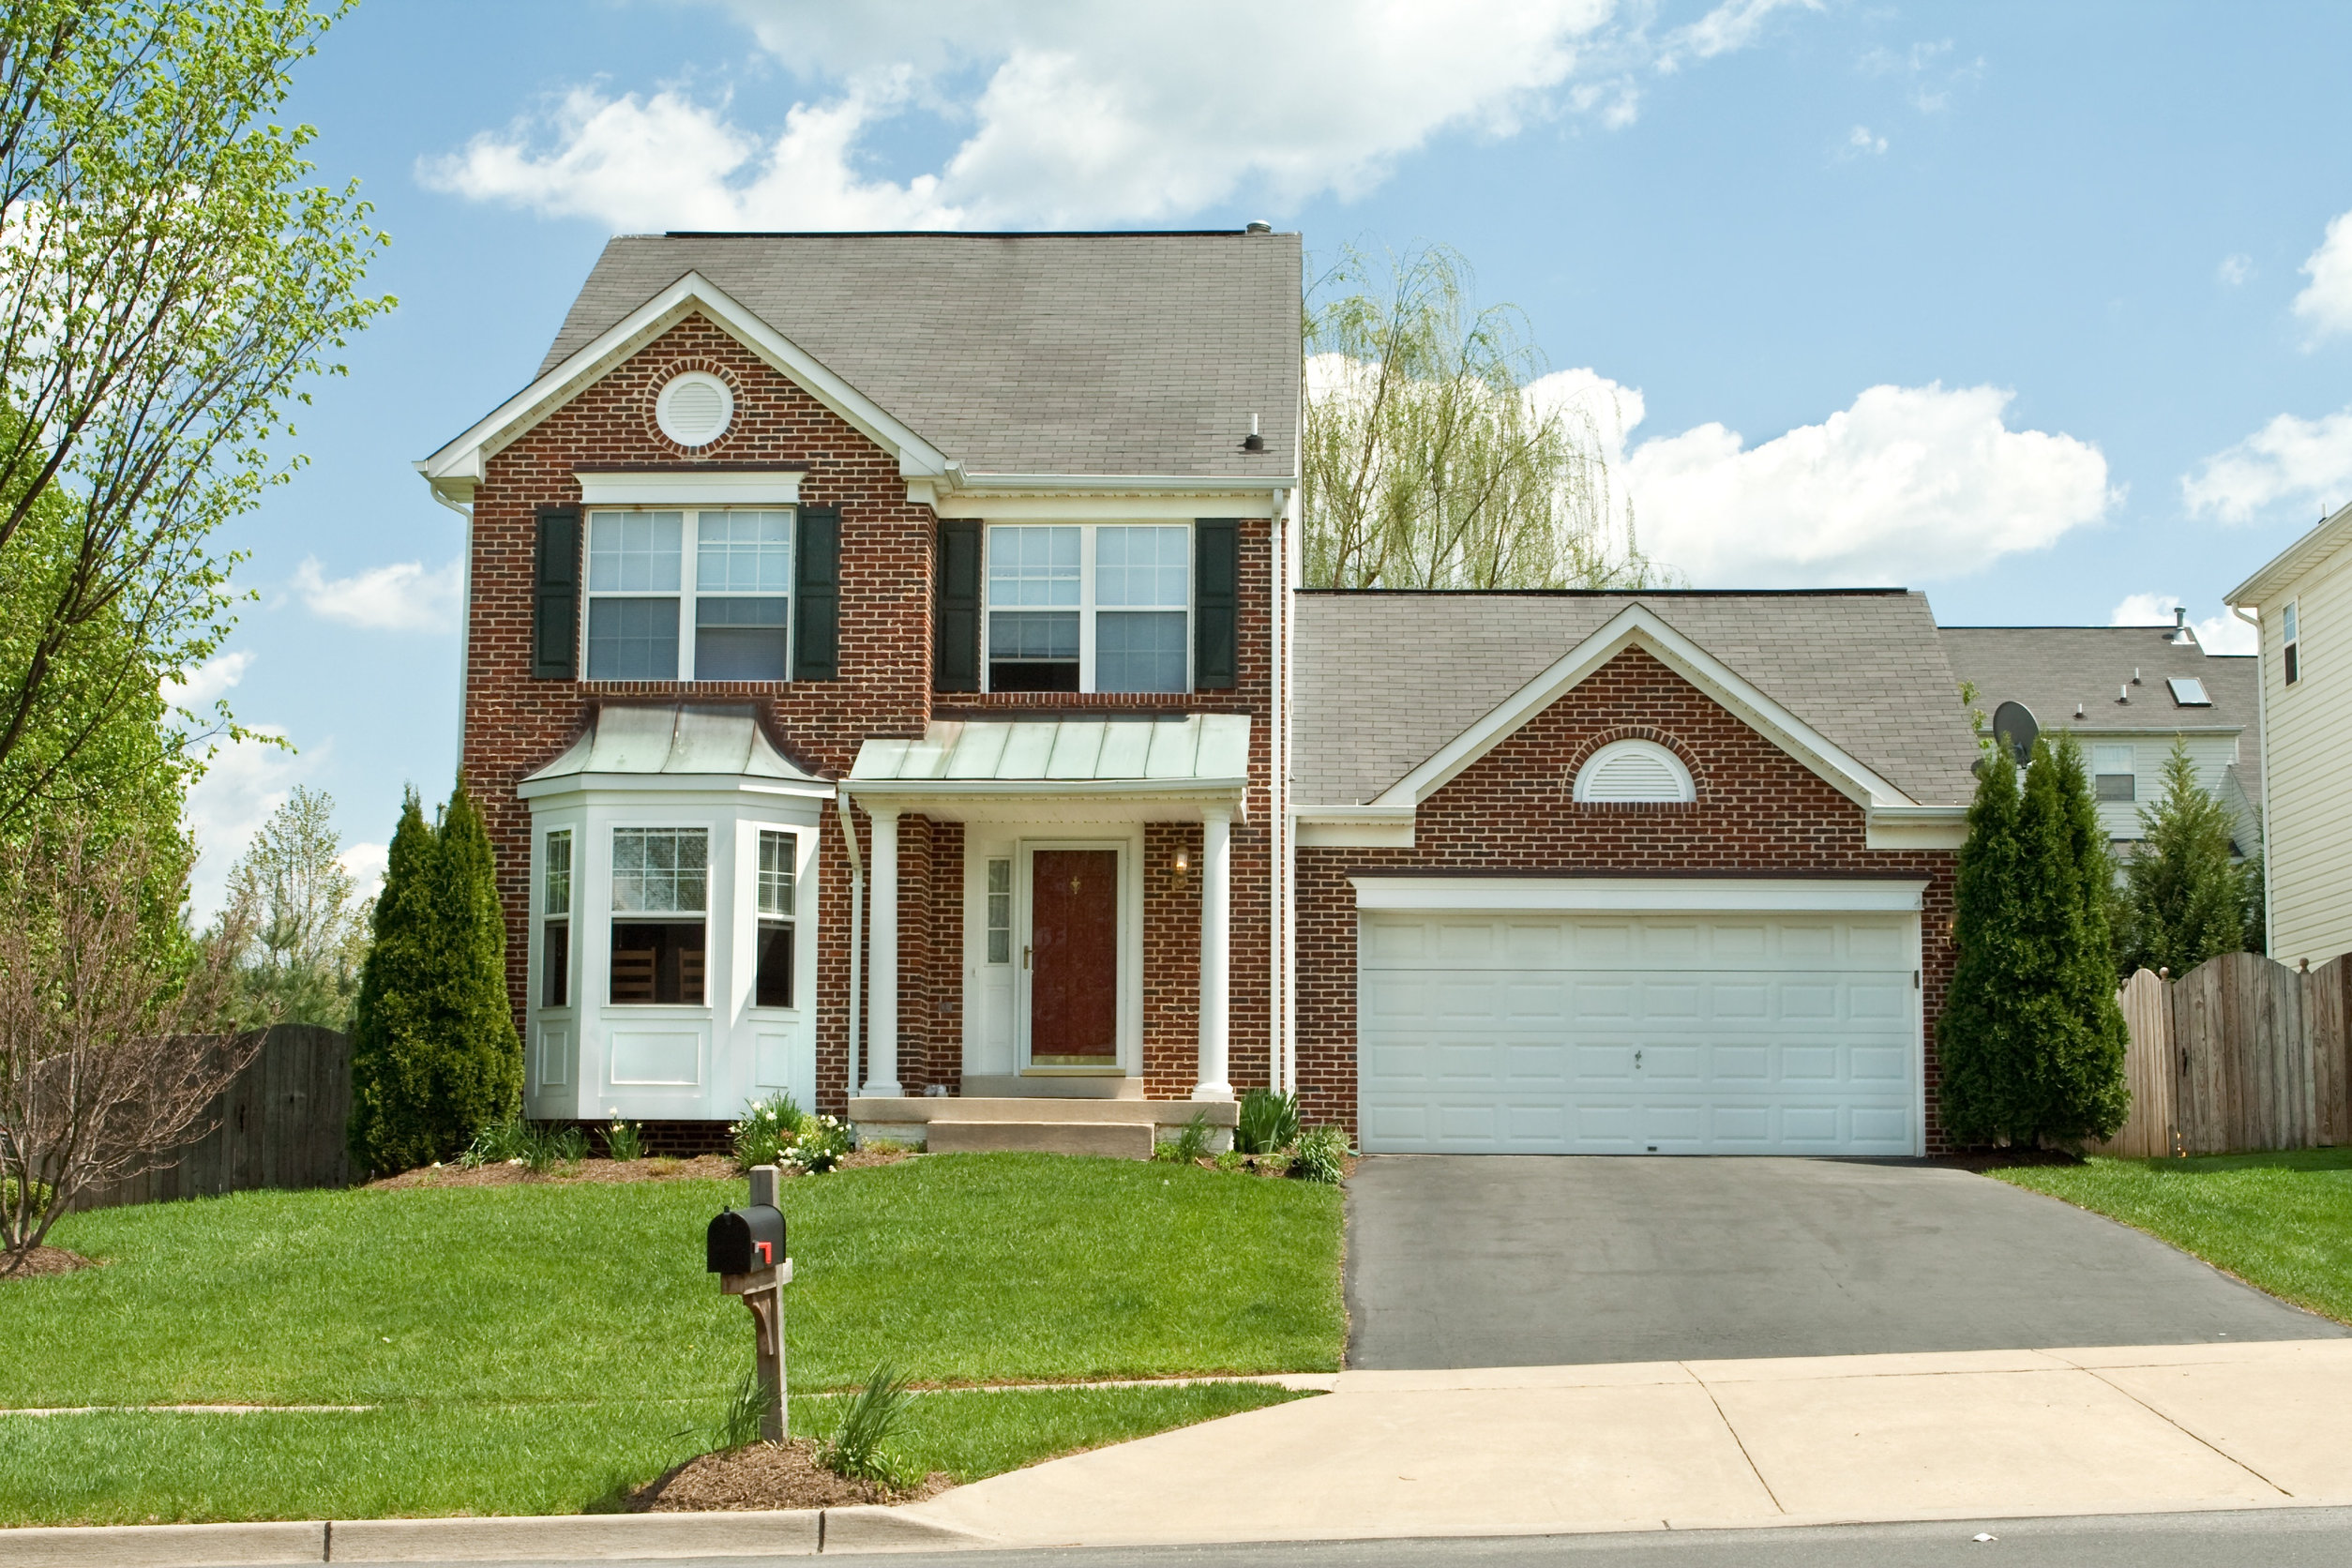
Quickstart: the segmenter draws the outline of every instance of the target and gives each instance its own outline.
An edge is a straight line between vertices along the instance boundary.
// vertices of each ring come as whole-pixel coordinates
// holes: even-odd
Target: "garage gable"
[[[1799,717],[1756,684],[1666,623],[1645,605],[1634,603],[1511,694],[1387,790],[1372,804],[1392,808],[1419,807],[1568,694],[1633,649],[1652,659],[1858,806],[1872,810],[1919,807],[1909,795]]]

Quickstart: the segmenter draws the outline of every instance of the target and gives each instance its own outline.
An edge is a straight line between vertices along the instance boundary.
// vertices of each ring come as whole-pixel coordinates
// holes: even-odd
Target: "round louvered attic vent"
[[[731,391],[724,381],[706,372],[691,371],[679,374],[665,384],[656,398],[656,414],[657,426],[664,435],[684,447],[700,447],[715,442],[728,430],[733,411]]]
[[[1648,741],[1627,739],[1612,743],[1596,750],[1578,770],[1572,796],[1578,803],[1689,803],[1696,798],[1693,779],[1679,757],[1666,747]]]

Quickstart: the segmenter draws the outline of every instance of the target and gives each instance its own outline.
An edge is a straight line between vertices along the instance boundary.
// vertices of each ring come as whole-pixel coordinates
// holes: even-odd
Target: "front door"
[[[1119,850],[1108,848],[1039,849],[1030,852],[1029,942],[1023,955],[1027,969],[1029,1061],[1033,1066],[1117,1069],[1118,917]]]

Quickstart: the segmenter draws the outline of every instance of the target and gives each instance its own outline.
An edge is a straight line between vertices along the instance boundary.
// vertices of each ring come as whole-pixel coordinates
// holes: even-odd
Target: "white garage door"
[[[1359,918],[1360,1135],[1366,1153],[1611,1153],[1907,1155],[1920,1152],[1920,1044],[1915,981],[1917,915],[1906,914],[1365,912]]]

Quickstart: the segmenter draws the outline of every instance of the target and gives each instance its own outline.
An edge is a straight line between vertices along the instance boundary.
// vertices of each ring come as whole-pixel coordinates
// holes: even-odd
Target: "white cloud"
[[[1875,135],[1865,127],[1857,124],[1850,132],[1844,146],[1847,156],[1872,155],[1882,155],[1888,150],[1889,141],[1882,135]]]
[[[2329,220],[2321,244],[2299,269],[2312,280],[2295,298],[2292,309],[2310,324],[2310,340],[2313,344],[2333,334],[2352,330],[2352,211]]]
[[[2217,280],[2225,287],[2235,288],[2242,285],[2252,278],[2254,271],[2254,262],[2252,256],[2242,253],[2234,253],[2224,258],[2215,270]]]
[[[256,656],[249,651],[236,651],[217,656],[188,673],[183,681],[163,683],[162,695],[167,703],[192,710],[206,707],[240,683]]]
[[[1646,37],[1644,8],[1621,21],[1614,0],[1465,0],[1444,7],[1314,0],[1270,8],[1244,0],[1111,7],[1073,0],[890,0],[849,8],[808,0],[727,0],[771,55],[820,90],[787,112],[780,133],[750,128],[727,96],[701,99],[674,85],[645,95],[576,86],[545,115],[477,136],[460,152],[418,164],[426,185],[550,216],[591,218],[622,229],[1018,226],[1164,220],[1259,197],[1284,207],[1327,192],[1349,199],[1379,185],[1395,162],[1443,132],[1514,135],[1530,118],[1565,112],[1624,125],[1638,110],[1637,72],[1714,56],[1753,43],[1772,13],[1816,0],[1731,0],[1657,42]],[[866,132],[915,107],[970,128],[940,168],[897,179],[875,175],[860,145]]]
[[[2071,530],[2100,521],[2113,502],[2105,460],[2096,446],[2069,435],[2008,429],[2003,415],[2014,394],[1989,385],[1951,389],[1935,383],[1923,387],[1877,386],[1863,391],[1849,408],[1753,447],[1719,422],[1642,444],[1621,460],[1644,550],[1704,586],[1809,586],[1915,583],[1971,573],[2004,556],[2046,548]]]
[[[2255,629],[2224,610],[2221,614],[2191,622],[2201,647],[2209,654],[2252,654],[2257,651]],[[2115,626],[2168,626],[2175,624],[2175,611],[2186,602],[2171,594],[2141,593],[2128,596],[2114,608],[2108,624]]]
[[[461,578],[460,564],[454,560],[442,568],[429,570],[419,562],[399,563],[369,568],[348,578],[327,579],[315,557],[304,559],[293,577],[293,584],[311,611],[328,619],[369,629],[445,632],[455,629]]]
[[[349,845],[339,857],[339,863],[354,881],[354,901],[373,897],[381,888],[388,865],[388,844],[361,842]]]
[[[2292,501],[2327,512],[2352,496],[2352,406],[2314,420],[2283,413],[2239,443],[2206,460],[2200,472],[2181,479],[2183,498],[2192,515],[2210,516],[2228,525],[2254,522],[2257,514]]]
[[[262,737],[282,737],[283,731],[268,726],[254,726],[256,738],[221,744],[213,749],[204,773],[188,791],[185,813],[200,856],[191,877],[190,898],[200,925],[221,908],[230,872],[256,832],[321,759],[316,753],[300,756]]]

